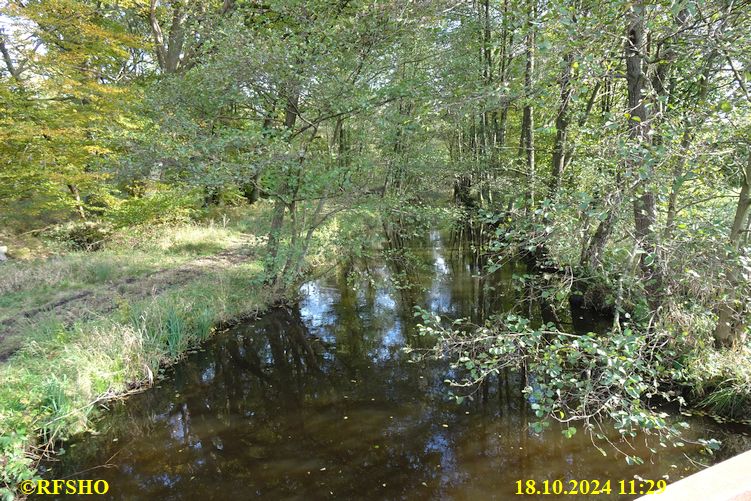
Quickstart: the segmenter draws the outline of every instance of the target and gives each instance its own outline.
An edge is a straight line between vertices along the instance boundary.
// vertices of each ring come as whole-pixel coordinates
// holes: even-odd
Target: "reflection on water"
[[[411,363],[401,350],[406,342],[416,342],[413,309],[416,304],[442,315],[481,317],[485,311],[504,311],[517,302],[508,269],[498,273],[490,290],[477,275],[476,265],[460,251],[448,249],[436,231],[423,244],[411,248],[414,263],[368,263],[369,277],[355,282],[344,273],[304,285],[302,301],[298,310],[275,310],[259,320],[223,333],[177,366],[159,386],[114,407],[99,424],[97,435],[82,437],[47,477],[99,478],[109,481],[111,499],[242,499],[259,496],[268,499],[508,499],[514,497],[517,480],[594,479],[617,481],[638,475],[655,480],[666,474],[673,480],[695,469],[679,449],[668,449],[641,466],[629,466],[610,449],[604,457],[582,432],[567,441],[557,428],[540,435],[527,430],[527,411],[514,376],[495,381],[487,394],[459,406],[446,400],[445,364],[419,365]],[[738,432],[731,435],[725,455],[751,447],[749,439]],[[410,275],[410,284],[392,278]],[[711,430],[719,438],[728,431]]]

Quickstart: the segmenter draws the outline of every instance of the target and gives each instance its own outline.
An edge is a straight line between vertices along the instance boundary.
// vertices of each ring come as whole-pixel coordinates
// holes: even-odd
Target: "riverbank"
[[[751,343],[743,337],[731,346],[718,346],[714,337],[718,322],[717,309],[718,299],[712,291],[723,278],[710,275],[711,264],[698,261],[691,263],[694,268],[707,270],[703,277],[687,266],[682,271],[666,278],[660,296],[661,306],[654,310],[649,303],[650,293],[642,279],[632,276],[636,259],[625,245],[614,246],[598,268],[592,269],[582,264],[576,247],[568,236],[571,232],[539,233],[523,219],[508,218],[499,231],[499,216],[470,212],[469,223],[475,226],[475,246],[488,248],[491,262],[520,259],[527,265],[529,276],[524,279],[545,306],[549,321],[560,331],[565,331],[556,312],[574,304],[609,315],[617,324],[607,335],[608,339],[628,329],[640,343],[649,343],[660,337],[660,357],[649,362],[653,374],[647,379],[660,381],[658,391],[667,393],[671,399],[679,396],[681,405],[708,415],[721,422],[731,421],[748,425],[751,411]],[[568,349],[568,343],[562,343],[562,349]]]
[[[127,239],[115,236],[105,249],[98,252],[75,252],[30,262],[9,262],[0,267],[0,284],[3,293],[0,308],[1,335],[0,340],[0,438],[0,498],[12,498],[19,481],[34,477],[37,459],[51,453],[60,440],[87,429],[103,403],[159,380],[162,371],[212,335],[219,326],[259,314],[281,298],[263,285],[263,213],[252,212],[233,224],[206,222],[159,228]]]

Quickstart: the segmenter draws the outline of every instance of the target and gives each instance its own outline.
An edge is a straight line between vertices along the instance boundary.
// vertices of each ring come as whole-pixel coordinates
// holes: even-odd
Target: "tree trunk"
[[[290,178],[293,174],[288,174],[278,187],[267,244],[267,254],[265,264],[266,282],[274,286],[278,285],[279,279],[277,272],[278,265],[277,261],[282,231],[284,224],[284,217],[288,204],[285,198],[290,187]],[[299,102],[299,90],[294,90],[288,97],[285,113],[285,128],[287,132],[291,134],[295,126],[297,117],[297,109]]]
[[[253,175],[250,181],[242,186],[242,194],[246,199],[249,205],[253,205],[259,198],[259,189],[258,185],[259,177],[259,172]]]
[[[637,191],[643,191],[640,195],[636,192],[633,200],[634,228],[637,245],[644,251],[640,257],[640,267],[644,278],[648,301],[652,309],[656,310],[660,304],[661,275],[656,240],[656,198],[649,183],[653,175],[652,169],[645,161],[646,149],[650,141],[647,113],[643,91],[645,77],[643,69],[646,46],[644,39],[645,8],[640,0],[633,4],[628,17],[627,34],[625,47],[626,65],[626,78],[628,94],[629,133],[634,149],[632,154],[626,158],[627,171],[633,175],[647,178],[637,183]]]
[[[743,278],[739,269],[733,258],[735,252],[738,248],[745,225],[751,211],[751,151],[748,155],[747,165],[744,172],[743,182],[729,238],[731,250],[726,257],[728,264],[728,285],[723,295],[732,295],[741,283]],[[714,335],[716,347],[728,347],[744,341],[745,324],[734,307],[736,301],[732,298],[723,298],[718,308],[718,320]]]
[[[553,201],[556,197],[561,183],[561,179],[566,162],[567,140],[567,130],[569,122],[568,113],[571,91],[570,85],[573,57],[571,53],[567,53],[564,57],[564,66],[560,80],[560,99],[558,111],[556,118],[556,136],[553,149],[551,172],[548,197]]]
[[[625,189],[620,175],[618,175],[616,182],[616,189],[609,194],[606,201],[608,208],[605,218],[601,220],[595,232],[588,241],[587,245],[584,249],[580,261],[580,265],[585,268],[591,270],[595,270],[600,266],[603,252],[608,241],[613,231],[622,203]]]
[[[66,184],[75,201],[75,206],[79,216],[83,221],[87,220],[86,214],[83,206],[82,201],[79,190],[77,186],[73,184]]]
[[[533,89],[533,78],[535,62],[535,48],[536,38],[534,20],[536,16],[536,0],[532,0],[528,16],[527,29],[528,29],[525,52],[526,56],[524,83],[525,104],[523,110],[520,144],[527,169],[527,195],[528,209],[534,212],[536,174],[534,140],[534,109],[531,101]]]

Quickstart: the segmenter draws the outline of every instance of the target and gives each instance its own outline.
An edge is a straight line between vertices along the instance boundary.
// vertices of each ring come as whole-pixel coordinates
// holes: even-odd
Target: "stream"
[[[637,440],[637,450],[646,464],[629,466],[613,448],[598,452],[585,432],[567,440],[556,425],[540,435],[527,428],[533,418],[520,392],[521,383],[513,374],[460,404],[447,398],[446,362],[412,363],[402,347],[427,342],[416,334],[415,305],[444,316],[481,318],[489,312],[509,311],[520,300],[511,275],[525,271],[509,266],[482,280],[472,255],[451,244],[448,235],[435,231],[409,245],[410,264],[403,267],[381,258],[341,270],[302,286],[299,309],[275,309],[261,318],[220,333],[167,372],[154,388],[112,405],[97,423],[95,431],[65,444],[65,454],[44,473],[45,478],[104,479],[111,485],[105,499],[434,499],[462,500],[536,498],[516,495],[518,480],[612,480],[613,494],[594,496],[598,499],[618,499],[617,482],[638,477],[674,481],[701,468],[694,460],[709,464],[751,448],[747,429],[694,416],[688,438],[718,438],[724,447],[712,457],[701,456],[696,447],[666,448],[653,455]],[[571,313],[574,332],[602,329],[607,323],[582,311]]]

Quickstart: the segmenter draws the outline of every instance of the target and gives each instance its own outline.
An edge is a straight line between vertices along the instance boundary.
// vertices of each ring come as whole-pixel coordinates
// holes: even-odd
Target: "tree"
[[[628,98],[627,114],[629,122],[629,134],[633,144],[632,152],[626,159],[626,172],[628,177],[638,177],[633,206],[636,243],[640,251],[640,262],[649,295],[650,305],[654,311],[659,305],[660,301],[661,273],[658,261],[656,234],[657,215],[656,208],[656,198],[650,182],[654,175],[652,165],[649,158],[650,130],[644,93],[645,76],[644,71],[644,59],[647,48],[645,36],[645,6],[639,1],[632,4],[627,21],[625,51]]]
[[[50,2],[11,2],[2,12],[13,21],[13,31],[3,35],[1,47],[9,81],[4,82],[0,96],[3,101],[1,147],[3,161],[2,184],[7,190],[3,203],[29,202],[35,211],[74,209],[80,218],[86,219],[85,200],[87,195],[99,190],[104,173],[100,166],[101,160],[114,153],[109,147],[107,138],[112,117],[125,118],[131,90],[121,84],[123,67],[131,57],[130,48],[138,44],[138,39],[108,15],[108,6],[68,0],[58,0]]]

